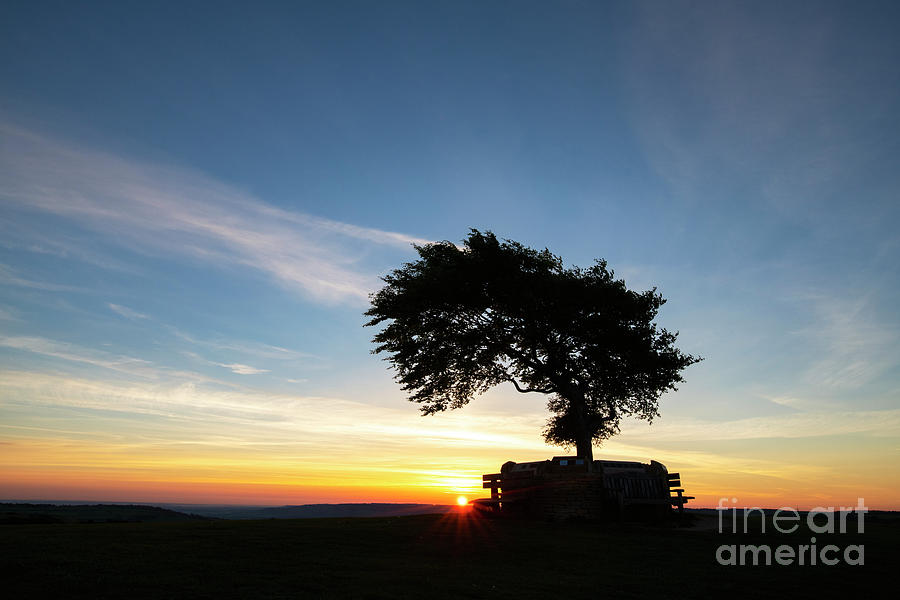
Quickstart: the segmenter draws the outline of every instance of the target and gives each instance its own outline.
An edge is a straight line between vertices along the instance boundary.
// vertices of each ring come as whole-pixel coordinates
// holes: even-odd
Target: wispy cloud
[[[90,365],[148,379],[158,379],[163,371],[173,376],[177,376],[194,380],[203,378],[199,375],[182,371],[175,371],[163,370],[155,366],[149,361],[129,356],[117,355],[81,346],[67,342],[33,336],[0,336],[0,347],[8,348],[72,362]]]
[[[626,83],[634,126],[651,165],[684,203],[701,203],[713,210],[735,204],[748,195],[765,202],[773,214],[827,230],[869,217],[858,207],[893,203],[893,194],[864,194],[850,181],[866,184],[866,167],[879,155],[884,129],[895,126],[896,98],[884,79],[890,77],[892,61],[868,59],[879,54],[878,39],[867,39],[861,30],[852,42],[848,41],[846,23],[833,13],[796,5],[786,9],[739,3],[687,6],[661,3],[641,6],[637,29],[624,38]],[[824,205],[845,205],[847,189],[855,189],[853,211],[821,209]],[[866,111],[854,111],[853,106],[866,106]]]
[[[318,358],[316,355],[291,349],[258,342],[239,340],[213,339],[202,339],[186,333],[172,326],[165,327],[177,338],[191,344],[212,350],[218,351],[235,352],[260,359],[294,361],[304,359]],[[195,353],[188,353],[196,358],[202,358]]]
[[[0,406],[21,403],[32,413],[43,407],[64,407],[94,411],[101,410],[124,417],[148,415],[172,419],[163,429],[157,424],[147,431],[155,435],[184,435],[180,439],[198,442],[230,435],[234,444],[309,444],[320,448],[348,446],[356,453],[417,448],[479,447],[510,450],[521,449],[540,449],[539,424],[532,416],[509,417],[505,415],[451,413],[437,418],[423,418],[411,407],[395,408],[374,406],[339,398],[303,396],[234,388],[229,390],[215,389],[194,382],[180,383],[169,381],[136,381],[123,383],[27,371],[0,371]],[[108,428],[96,421],[90,426],[102,432]],[[120,422],[116,429],[124,434],[126,427]],[[141,420],[135,427],[150,427]],[[198,431],[196,424],[201,422],[206,426]]]
[[[250,194],[203,175],[186,170],[141,163],[46,138],[12,125],[0,122],[0,199],[23,210],[38,210],[71,220],[98,233],[118,232],[109,242],[128,244],[131,250],[187,256],[224,267],[244,266],[263,271],[284,286],[319,301],[363,300],[378,285],[376,274],[359,267],[360,244],[405,248],[428,240],[397,233],[343,223],[271,206]]]
[[[215,363],[219,366],[230,370],[234,373],[244,375],[249,375],[260,374],[270,372],[268,369],[261,369],[246,365],[237,363],[226,364],[222,363]]]
[[[775,404],[795,410],[806,412],[814,412],[822,409],[825,401],[818,399],[814,399],[783,395],[777,395],[773,396],[764,396],[766,399]]]
[[[810,346],[816,349],[816,359],[806,370],[804,376],[806,385],[842,389],[856,389],[874,380],[884,373],[900,364],[900,356],[896,351],[900,337],[900,329],[887,317],[880,314],[872,297],[874,293],[854,290],[843,297],[810,292],[795,295],[794,299],[808,310],[815,319],[811,326],[792,332],[805,338]]]
[[[783,438],[802,438],[822,436],[862,434],[884,437],[900,436],[900,409],[860,411],[839,410],[799,413],[721,421],[692,418],[669,417],[648,425],[642,422],[629,422],[623,426],[621,440],[632,442],[643,441],[648,444],[673,441],[698,442],[720,440],[737,440]]]
[[[38,281],[19,276],[15,271],[6,265],[0,264],[0,285],[8,285],[48,291],[61,292],[79,292],[84,290],[78,287]]]
[[[148,315],[136,311],[127,307],[112,303],[108,303],[107,306],[114,312],[126,318],[133,320],[138,320],[149,319]]]
[[[0,246],[17,251],[25,251],[41,255],[52,256],[65,260],[74,260],[99,267],[103,269],[133,274],[142,270],[132,264],[127,264],[120,259],[98,249],[98,243],[92,232],[85,232],[81,235],[68,231],[63,231],[57,228],[52,229],[33,223],[11,218],[0,220]]]

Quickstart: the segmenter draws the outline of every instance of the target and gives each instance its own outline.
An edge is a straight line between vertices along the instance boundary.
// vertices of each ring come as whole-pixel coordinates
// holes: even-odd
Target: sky
[[[456,411],[422,418],[373,348],[363,313],[380,277],[416,256],[413,244],[463,239],[472,227],[555,253],[583,267],[602,257],[635,290],[657,287],[666,299],[658,324],[679,333],[678,347],[705,360],[687,369],[678,391],[664,394],[655,423],[629,421],[594,457],[661,462],[680,475],[697,506],[715,506],[721,496],[760,506],[851,506],[862,496],[869,507],[900,510],[900,164],[900,9],[892,2],[257,2],[30,2],[4,1],[0,18],[0,499],[259,504],[334,502],[452,502],[458,494],[481,496],[480,474],[497,472],[504,461],[539,460],[566,452],[542,443],[545,399],[499,387]]]

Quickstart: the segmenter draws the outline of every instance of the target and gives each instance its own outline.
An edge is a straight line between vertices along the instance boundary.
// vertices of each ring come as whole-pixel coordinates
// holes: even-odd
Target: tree
[[[538,251],[511,240],[499,241],[493,233],[472,229],[461,248],[447,241],[415,247],[420,257],[383,277],[386,286],[372,296],[366,326],[386,325],[374,337],[374,353],[387,353],[398,380],[411,401],[421,404],[422,413],[428,415],[465,406],[473,397],[503,383],[511,383],[518,392],[547,394],[551,417],[543,433],[547,443],[575,448],[590,466],[593,457],[592,446],[617,433],[622,417],[632,416],[649,421],[658,416],[658,397],[682,381],[681,370],[702,359],[685,354],[674,346],[677,336],[652,322],[665,300],[654,290],[633,292],[599,259],[590,268],[564,267],[562,259],[546,249]]]

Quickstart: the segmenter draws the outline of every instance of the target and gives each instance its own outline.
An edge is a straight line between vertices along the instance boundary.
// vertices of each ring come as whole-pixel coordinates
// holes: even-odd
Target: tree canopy
[[[384,276],[385,287],[371,296],[367,327],[387,323],[374,337],[374,353],[387,353],[401,387],[426,415],[461,407],[493,386],[509,382],[520,393],[548,394],[548,408],[552,415],[543,433],[547,443],[577,448],[578,455],[592,460],[592,446],[617,433],[622,417],[631,416],[651,421],[658,416],[658,399],[663,392],[675,389],[684,368],[702,359],[681,352],[674,344],[677,336],[653,322],[665,300],[655,289],[635,293],[599,258],[590,268],[565,267],[561,258],[546,249],[538,251],[511,240],[499,241],[493,233],[472,229],[462,248],[448,241],[415,246],[420,258]]]

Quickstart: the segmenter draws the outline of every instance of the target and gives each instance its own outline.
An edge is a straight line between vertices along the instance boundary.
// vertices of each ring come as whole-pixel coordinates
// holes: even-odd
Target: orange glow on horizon
[[[421,447],[409,455],[400,453],[368,454],[347,450],[342,455],[317,460],[314,455],[256,453],[240,447],[192,446],[189,452],[178,446],[142,446],[73,439],[12,439],[3,443],[4,464],[0,464],[0,501],[18,500],[200,504],[289,505],[323,503],[408,503],[461,505],[460,500],[482,497],[481,474],[498,471],[498,466],[511,457],[519,461],[545,459],[554,451],[538,449],[530,452],[498,449],[461,449],[451,456]],[[627,447],[605,450],[603,458],[647,461],[653,457],[682,475],[683,486],[694,498],[688,508],[715,508],[721,498],[737,498],[737,506],[775,508],[786,506],[806,510],[821,506],[854,506],[861,497],[872,510],[900,510],[900,475],[881,464],[862,462],[858,456],[827,456],[828,463],[764,460],[758,454],[752,458],[644,449],[644,456]]]
[[[93,474],[60,470],[27,473],[0,467],[0,487],[4,501],[19,500],[196,504],[287,505],[326,503],[416,503],[467,506],[469,496],[458,495],[439,487],[400,481],[384,482],[380,485],[336,485],[323,483],[293,484],[266,482],[163,480],[147,480],[121,474]],[[721,498],[737,498],[736,506],[769,508],[790,507],[806,510],[821,506],[854,506],[860,496],[871,510],[897,510],[896,495],[891,489],[860,488],[859,492],[845,489],[818,489],[815,493],[805,492],[800,488],[767,493],[754,484],[751,478],[736,485],[711,487],[708,482],[717,480],[716,474],[684,469],[682,473],[689,493],[695,496],[687,508],[715,508]]]

